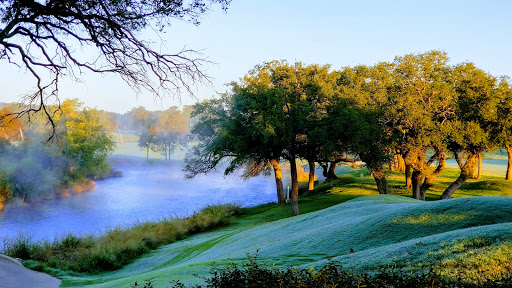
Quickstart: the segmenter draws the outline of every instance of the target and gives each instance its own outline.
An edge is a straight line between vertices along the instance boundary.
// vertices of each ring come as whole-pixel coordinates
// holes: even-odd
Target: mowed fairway
[[[340,262],[347,268],[362,272],[374,271],[383,265],[394,264],[401,268],[417,270],[432,265],[442,266],[442,274],[449,276],[460,275],[473,280],[498,277],[507,271],[501,268],[512,266],[512,197],[467,197],[443,201],[423,202],[396,195],[372,195],[355,199],[318,211],[266,223],[258,214],[241,217],[235,225],[208,233],[200,234],[179,242],[162,247],[118,271],[99,275],[63,277],[63,286],[128,287],[136,281],[140,283],[151,278],[155,287],[169,287],[169,280],[179,280],[187,284],[201,283],[199,276],[207,276],[213,262],[222,265],[244,260],[251,253],[270,265],[284,266],[291,265],[305,267],[324,265],[329,258]],[[262,211],[262,215],[269,214],[270,210]],[[276,211],[283,208],[272,208]]]

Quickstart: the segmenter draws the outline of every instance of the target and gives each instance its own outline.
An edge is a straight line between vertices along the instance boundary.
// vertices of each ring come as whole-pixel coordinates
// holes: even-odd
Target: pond
[[[130,225],[139,221],[150,221],[175,216],[186,216],[208,205],[224,203],[239,203],[245,207],[276,201],[275,182],[273,176],[260,176],[244,181],[237,175],[225,177],[219,172],[185,181],[182,170],[184,163],[177,160],[148,162],[142,158],[127,156],[113,156],[111,160],[113,168],[122,171],[123,177],[114,178],[98,181],[94,190],[71,195],[67,197],[40,201],[22,205],[6,205],[4,211],[0,213],[0,243],[7,237],[12,238],[22,234],[36,240],[46,239],[50,240],[71,233],[76,235],[99,234],[110,228]]]

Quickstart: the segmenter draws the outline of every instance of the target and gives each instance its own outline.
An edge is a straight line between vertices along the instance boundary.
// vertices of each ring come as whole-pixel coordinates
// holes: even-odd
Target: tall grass
[[[219,227],[227,225],[233,216],[241,213],[240,206],[228,204],[230,205],[221,205],[209,206],[187,218],[172,218],[154,222],[139,223],[129,228],[115,228],[98,237],[89,236],[79,237],[68,235],[52,242],[46,241],[33,242],[29,238],[21,236],[17,238],[5,241],[2,253],[11,257],[22,259],[27,267],[52,274],[56,274],[56,269],[69,271],[94,273],[104,271],[116,270],[131,262],[142,255],[156,248],[179,240],[189,235],[206,231]]]

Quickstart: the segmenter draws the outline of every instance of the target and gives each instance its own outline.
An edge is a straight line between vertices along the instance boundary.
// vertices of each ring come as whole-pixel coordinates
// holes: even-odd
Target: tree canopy
[[[506,77],[498,80],[469,62],[450,66],[446,52],[430,51],[424,53],[399,56],[392,62],[382,62],[370,67],[362,65],[332,71],[330,66],[306,65],[300,62],[291,65],[284,61],[274,61],[255,66],[238,82],[232,83],[231,90],[220,99],[206,101],[194,107],[199,120],[192,131],[200,142],[188,160],[187,170],[190,176],[211,171],[224,159],[228,162],[226,174],[243,167],[255,172],[285,159],[290,165],[292,214],[298,214],[297,159],[308,161],[310,171],[310,190],[313,185],[315,162],[326,168],[329,161],[332,175],[337,161],[362,161],[370,170],[376,182],[379,193],[389,193],[384,166],[398,155],[412,170],[412,195],[423,201],[427,191],[446,166],[446,159],[452,154],[460,168],[460,176],[443,193],[442,199],[450,198],[454,191],[465,182],[475,164],[475,160],[484,151],[505,147],[512,153],[510,99],[512,90]],[[276,179],[278,194],[283,182]]]

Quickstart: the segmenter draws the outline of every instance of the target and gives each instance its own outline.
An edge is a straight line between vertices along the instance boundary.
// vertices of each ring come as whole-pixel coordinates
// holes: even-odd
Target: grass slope
[[[400,265],[412,269],[420,269],[425,265],[438,264],[446,275],[455,276],[463,273],[465,277],[494,277],[496,267],[511,265],[512,261],[512,198],[502,197],[472,197],[432,202],[423,202],[400,196],[386,195],[375,195],[359,198],[315,212],[261,224],[262,219],[250,214],[237,225],[199,235],[160,248],[120,270],[100,275],[67,277],[63,278],[63,286],[128,287],[136,281],[141,282],[145,279],[154,278],[153,283],[157,287],[168,287],[170,279],[179,279],[186,283],[202,282],[194,274],[206,276],[213,261],[225,265],[234,259],[245,259],[247,253],[257,253],[261,259],[277,265],[312,266],[322,265],[329,258],[339,261],[345,266],[359,271],[375,269],[384,264]]]

